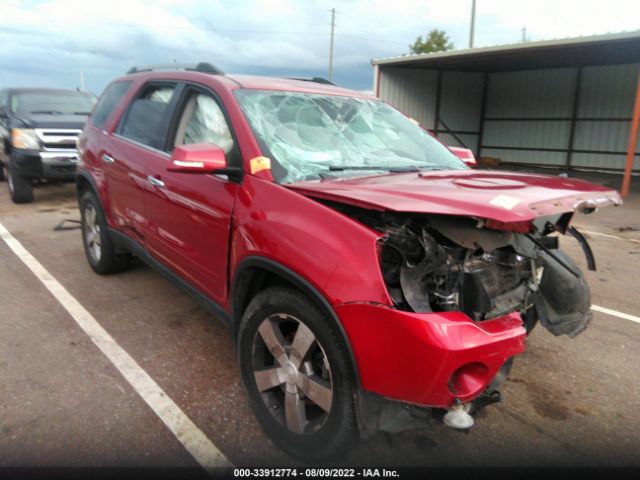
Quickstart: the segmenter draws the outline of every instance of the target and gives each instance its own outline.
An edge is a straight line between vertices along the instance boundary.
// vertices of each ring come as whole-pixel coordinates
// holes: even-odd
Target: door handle
[[[102,155],[102,160],[106,163],[112,164],[115,163],[115,159],[109,155],[105,153],[103,154]]]
[[[149,183],[156,187],[160,188],[164,188],[165,184],[162,180],[156,178],[150,175],[146,177],[148,178],[146,179],[150,182]]]

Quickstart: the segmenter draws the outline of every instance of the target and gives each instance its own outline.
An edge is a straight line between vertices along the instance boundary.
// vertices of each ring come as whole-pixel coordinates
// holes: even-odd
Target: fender
[[[259,268],[270,272],[283,278],[292,284],[306,295],[332,320],[347,352],[349,369],[355,381],[356,390],[361,391],[359,374],[351,346],[345,331],[337,315],[326,298],[312,285],[300,275],[288,268],[268,258],[257,256],[250,256],[243,259],[237,267],[233,279],[231,293],[231,312],[233,335],[237,339],[237,331],[243,311],[243,305],[249,292],[250,283],[247,277],[249,270],[253,268]]]

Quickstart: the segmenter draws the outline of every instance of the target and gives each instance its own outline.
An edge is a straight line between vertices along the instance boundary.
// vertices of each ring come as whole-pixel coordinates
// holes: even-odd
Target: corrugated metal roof
[[[521,43],[442,52],[401,56],[372,60],[372,64],[382,66],[403,66],[411,68],[421,68],[475,71],[499,71],[564,67],[586,65],[636,63],[640,57],[640,30],[628,32]]]

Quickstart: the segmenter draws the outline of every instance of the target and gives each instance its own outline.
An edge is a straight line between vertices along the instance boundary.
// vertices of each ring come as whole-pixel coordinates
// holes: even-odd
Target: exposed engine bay
[[[385,235],[381,239],[380,261],[383,278],[396,308],[408,311],[425,312],[462,311],[475,321],[486,321],[513,312],[519,312],[528,332],[539,321],[553,334],[575,336],[586,328],[591,318],[589,288],[583,274],[577,266],[558,246],[558,237],[548,235],[556,231],[580,235],[569,231],[570,215],[541,220],[534,234],[489,229],[484,226],[483,221],[470,218],[368,211],[353,207],[331,205]],[[594,264],[590,249],[586,251],[589,265]]]

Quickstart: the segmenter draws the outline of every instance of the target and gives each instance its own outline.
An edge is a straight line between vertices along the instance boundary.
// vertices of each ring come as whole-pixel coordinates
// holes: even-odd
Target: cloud
[[[204,1],[164,0],[113,0],[107,3],[82,0],[53,0],[33,1],[3,0],[0,6],[0,84],[45,85],[75,87],[82,70],[89,88],[99,93],[110,79],[123,73],[132,66],[177,61],[209,61],[230,72],[284,75],[325,76],[327,72],[330,8],[337,7],[334,71],[339,84],[358,89],[370,89],[372,79],[370,59],[403,54],[415,37],[434,28],[445,29],[459,49],[467,45],[471,0],[428,1],[422,0],[313,0],[304,2],[292,0],[210,0]],[[535,40],[634,29],[640,14],[640,1],[609,0],[606,5],[592,0],[530,0],[526,1],[478,0],[476,46],[519,41],[521,28],[526,25],[528,37]]]

